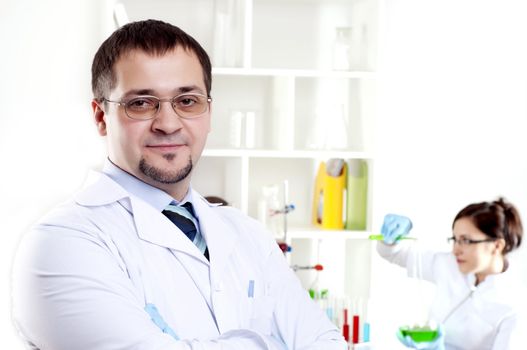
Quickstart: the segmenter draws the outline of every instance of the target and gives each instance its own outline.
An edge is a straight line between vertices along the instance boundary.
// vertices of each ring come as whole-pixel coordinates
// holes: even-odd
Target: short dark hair
[[[151,19],[142,21],[132,22],[125,25],[117,30],[102,43],[95,55],[92,64],[92,91],[95,99],[100,100],[107,97],[106,95],[115,87],[116,79],[113,69],[115,64],[122,55],[137,49],[153,55],[162,55],[178,46],[195,53],[202,67],[204,79],[207,95],[210,96],[211,84],[211,64],[209,56],[203,48],[195,39],[179,28],[166,22]]]
[[[521,245],[523,230],[521,220],[519,213],[515,207],[504,199],[500,197],[496,200],[491,202],[485,202],[470,204],[461,210],[454,219],[454,224],[458,219],[465,218],[469,218],[480,231],[492,238],[503,238],[506,243],[503,253],[504,255],[517,248]]]

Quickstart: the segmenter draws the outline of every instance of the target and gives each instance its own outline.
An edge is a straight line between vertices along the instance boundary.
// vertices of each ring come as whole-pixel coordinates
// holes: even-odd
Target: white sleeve
[[[404,242],[392,244],[387,244],[381,241],[378,241],[376,247],[378,254],[383,258],[391,263],[396,264],[402,267],[406,268],[408,264],[407,260],[410,252],[410,244]]]
[[[420,276],[424,279],[431,282],[435,282],[438,277],[438,270],[442,270],[446,264],[446,260],[450,257],[450,253],[439,252],[423,249],[413,242],[401,242],[391,245],[389,245],[381,241],[377,243],[376,249],[380,256],[391,263],[401,266],[407,270],[407,276],[415,278]]]
[[[27,235],[21,242],[15,258],[13,270],[13,319],[28,346],[34,349],[49,350],[115,350],[218,350],[222,349],[245,350],[283,350],[283,344],[277,340],[250,330],[235,330],[224,334],[215,339],[176,340],[159,329],[144,310],[144,302],[116,257],[105,244],[77,225],[77,229],[46,225],[41,225]]]
[[[297,277],[287,262],[275,241],[271,239],[271,252],[266,265],[266,277],[271,283],[271,293],[276,301],[274,315],[276,329],[273,333],[279,335],[286,345],[285,349],[320,350],[343,350],[347,349],[346,343],[340,332],[323,311],[310,297],[308,293],[301,285]]]
[[[524,350],[526,337],[525,332],[527,329],[527,317],[525,308],[515,309],[515,314],[508,317],[503,320],[498,327],[497,333],[494,339],[492,350]]]

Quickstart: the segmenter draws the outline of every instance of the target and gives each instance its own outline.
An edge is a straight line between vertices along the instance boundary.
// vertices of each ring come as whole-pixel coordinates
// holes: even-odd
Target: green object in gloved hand
[[[401,327],[398,331],[396,335],[400,342],[407,347],[420,350],[445,350],[444,339],[444,331],[442,326],[440,326],[435,330],[428,328],[415,328]]]

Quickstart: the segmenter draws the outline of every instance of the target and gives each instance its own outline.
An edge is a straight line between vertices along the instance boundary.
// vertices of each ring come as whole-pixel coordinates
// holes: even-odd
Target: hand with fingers
[[[384,221],[381,229],[381,233],[383,237],[383,241],[388,244],[393,244],[399,240],[403,237],[409,234],[409,233],[412,228],[412,224],[411,220],[407,217],[395,214],[388,214],[384,217]]]

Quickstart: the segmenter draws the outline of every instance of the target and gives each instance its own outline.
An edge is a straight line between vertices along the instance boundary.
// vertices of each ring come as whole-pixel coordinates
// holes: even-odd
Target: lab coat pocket
[[[261,296],[254,298],[249,298],[250,310],[250,318],[249,323],[251,329],[265,335],[270,335],[272,331],[272,322],[275,302],[273,298],[269,296]]]

